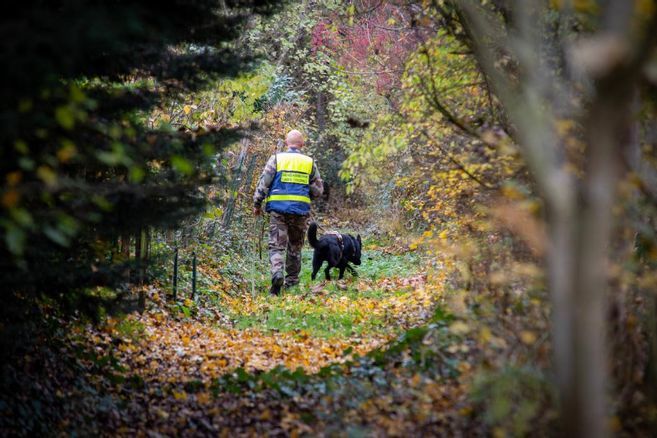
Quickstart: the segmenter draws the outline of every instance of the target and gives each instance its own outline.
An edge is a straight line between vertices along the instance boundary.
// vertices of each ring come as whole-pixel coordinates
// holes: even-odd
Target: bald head
[[[304,140],[303,135],[300,131],[296,130],[292,130],[287,133],[285,141],[288,147],[294,147],[301,148],[304,144]]]

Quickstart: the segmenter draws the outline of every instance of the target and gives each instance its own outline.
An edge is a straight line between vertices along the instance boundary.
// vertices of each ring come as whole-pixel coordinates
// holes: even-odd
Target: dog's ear
[[[362,245],[361,237],[358,233],[357,238],[358,243]]]

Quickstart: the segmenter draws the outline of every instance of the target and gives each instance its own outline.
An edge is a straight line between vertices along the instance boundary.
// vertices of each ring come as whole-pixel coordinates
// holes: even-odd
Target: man
[[[297,130],[291,130],[286,137],[287,152],[277,153],[270,157],[259,180],[254,196],[254,215],[260,215],[262,201],[266,203],[265,211],[270,213],[269,241],[268,245],[270,258],[272,281],[270,293],[278,296],[284,283],[287,288],[299,283],[301,264],[301,252],[308,223],[311,199],[320,197],[323,192],[323,183],[318,169],[313,159],[301,153],[304,142],[303,135]],[[284,279],[284,266],[287,272]]]

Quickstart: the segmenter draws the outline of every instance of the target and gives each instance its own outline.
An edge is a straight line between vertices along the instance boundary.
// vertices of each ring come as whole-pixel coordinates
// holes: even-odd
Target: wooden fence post
[[[178,249],[176,246],[174,253],[173,277],[172,281],[173,285],[173,302],[177,301],[177,291],[178,269]]]
[[[193,268],[192,277],[192,300],[196,299],[195,298],[196,293],[197,273],[197,259],[196,252],[192,252],[192,270]]]

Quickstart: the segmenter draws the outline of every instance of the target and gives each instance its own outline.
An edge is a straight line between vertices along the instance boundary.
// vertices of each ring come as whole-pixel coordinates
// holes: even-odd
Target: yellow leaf
[[[593,0],[573,0],[571,4],[577,12],[586,13],[595,13],[598,9],[597,3]],[[563,0],[550,0],[550,6],[555,9],[561,9],[565,6],[566,2]]]
[[[179,392],[174,390],[173,393],[174,398],[177,400],[187,400],[187,394],[185,391],[181,391]]]
[[[567,134],[576,128],[576,123],[571,119],[560,119],[554,122],[556,130],[559,135],[563,136]]]
[[[472,408],[468,406],[463,408],[458,411],[459,415],[464,416],[470,416],[472,412]]]
[[[524,199],[525,197],[523,193],[516,187],[512,185],[504,185],[502,188],[502,192],[503,196],[507,198],[507,199],[516,200]]]
[[[202,404],[206,404],[210,403],[210,394],[206,392],[201,392],[196,395],[196,399],[198,403]]]
[[[191,112],[191,107],[189,105],[185,105],[183,108],[184,113],[187,115]]]
[[[48,166],[43,165],[38,168],[36,172],[38,177],[48,186],[54,186],[57,181],[57,174]]]
[[[500,427],[497,427],[493,429],[492,434],[494,438],[504,438],[508,435],[507,434],[504,429]]]
[[[76,155],[77,151],[75,144],[69,140],[67,140],[62,142],[62,146],[57,151],[56,155],[59,161],[65,163],[69,161]]]
[[[168,419],[169,415],[167,412],[160,408],[156,408],[155,411],[158,416],[164,420]]]
[[[6,176],[7,184],[10,186],[14,186],[18,184],[22,179],[22,172],[20,171],[13,171],[15,172],[11,172]]]
[[[479,337],[481,343],[485,343],[489,342],[492,336],[491,330],[487,327],[484,327],[480,330]]]
[[[271,412],[269,409],[265,409],[260,415],[259,419],[265,421],[267,421],[271,419],[272,417]]]
[[[18,203],[20,196],[19,192],[15,190],[10,190],[2,194],[1,202],[2,206],[8,209],[15,207]]]
[[[459,335],[465,334],[469,332],[470,328],[465,322],[461,321],[456,321],[449,326],[449,330],[453,333]]]
[[[535,333],[530,331],[522,331],[520,334],[520,338],[524,344],[530,345],[533,344],[536,340],[537,338]]]

